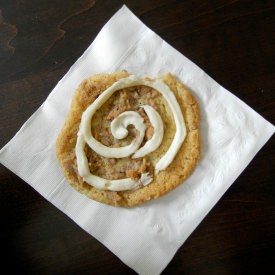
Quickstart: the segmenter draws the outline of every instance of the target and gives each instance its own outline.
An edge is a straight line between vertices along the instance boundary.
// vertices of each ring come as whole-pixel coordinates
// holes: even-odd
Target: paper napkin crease
[[[274,126],[267,121],[234,95],[222,87],[192,62],[173,48],[147,27],[124,5],[106,24],[89,47],[52,91],[47,99],[23,126],[15,136],[0,152],[0,162],[29,184],[48,200],[109,249],[126,264],[140,274],[159,274],[171,260],[178,249],[249,163],[274,132]],[[74,190],[67,182],[57,161],[55,154],[55,142],[69,108],[74,90],[84,78],[97,73],[118,71],[124,69],[136,75],[154,77],[169,71],[175,75],[192,90],[199,103],[201,112],[201,127],[202,157],[196,169],[187,181],[176,189],[163,197],[140,206],[129,209],[111,207],[91,200]]]

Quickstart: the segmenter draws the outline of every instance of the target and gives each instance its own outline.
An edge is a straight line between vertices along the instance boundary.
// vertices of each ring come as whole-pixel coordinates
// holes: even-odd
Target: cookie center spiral
[[[131,111],[127,111],[122,113],[111,122],[111,132],[114,137],[118,139],[122,139],[126,137],[128,133],[127,127],[133,124],[137,131],[137,135],[129,145],[123,146],[118,148],[114,148],[106,146],[93,137],[91,129],[91,121],[96,111],[113,95],[115,91],[125,88],[141,85],[150,87],[161,93],[172,111],[174,120],[176,127],[174,138],[168,150],[156,164],[155,169],[155,174],[167,168],[173,160],[184,140],[186,135],[186,129],[182,113],[178,103],[173,93],[165,83],[158,79],[154,81],[149,81],[138,78],[134,76],[129,76],[116,82],[103,92],[83,113],[78,134],[76,149],[77,164],[79,175],[89,184],[99,189],[117,191],[133,189],[141,185],[147,185],[154,179],[147,173],[142,173],[140,179],[136,180],[129,178],[114,180],[105,179],[101,177],[94,175],[90,172],[87,157],[84,150],[86,144],[94,151],[101,156],[108,158],[122,158],[126,157],[139,158],[145,156],[158,148],[162,142],[164,129],[162,120],[160,115],[152,106],[146,105],[139,106],[144,109],[154,129],[154,133],[152,137],[141,146],[144,136],[146,128],[143,119],[137,112]]]

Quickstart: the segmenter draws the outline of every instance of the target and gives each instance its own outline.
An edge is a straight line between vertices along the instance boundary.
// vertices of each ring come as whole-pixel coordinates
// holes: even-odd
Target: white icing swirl
[[[132,158],[140,158],[156,150],[161,144],[163,137],[163,123],[161,118],[157,111],[152,106],[146,105],[141,106],[146,113],[154,129],[154,133],[151,139],[146,142],[143,147],[139,148],[144,138],[146,127],[141,116],[137,112],[127,111],[121,114],[111,122],[111,131],[113,136],[118,139],[122,139],[126,137],[128,133],[127,126],[134,125],[138,133],[132,143],[126,146],[118,148],[111,148],[104,145],[98,141],[92,136],[91,129],[91,120],[96,111],[113,95],[115,91],[125,88],[141,85],[148,86],[160,92],[166,100],[172,111],[176,127],[176,132],[173,140],[168,150],[158,162],[155,168],[156,173],[167,168],[173,160],[184,140],[186,135],[186,129],[182,113],[179,105],[173,93],[167,85],[162,81],[158,79],[153,82],[144,80],[131,75],[129,77],[121,79],[105,90],[83,113],[78,134],[76,149],[77,166],[79,174],[84,180],[84,181],[98,189],[106,190],[119,191],[132,189],[142,185],[147,185],[153,180],[148,173],[143,173],[138,181],[128,178],[117,180],[109,180],[94,175],[90,172],[87,158],[84,151],[86,143],[99,155],[109,158],[120,158],[127,157],[132,155]]]
[[[154,129],[154,132],[152,138],[147,141],[142,148],[141,148],[137,151],[135,153],[132,157],[133,158],[139,158],[144,156],[152,152],[157,149],[160,145],[162,141],[164,132],[162,119],[161,118],[158,112],[152,107],[148,105],[144,105],[141,107],[143,107]]]
[[[134,125],[137,130],[138,130],[138,134],[136,138],[132,142],[132,143],[126,146],[117,148],[111,148],[106,146],[99,142],[91,136],[91,131],[85,136],[87,142],[91,149],[92,149],[98,154],[107,158],[120,158],[127,157],[133,154],[140,146],[143,140],[146,128],[145,124],[143,122],[143,118],[136,112],[128,111],[121,114],[111,122],[111,131],[113,136],[118,139],[122,139],[126,137],[128,133],[127,127],[130,125]],[[87,136],[91,137],[87,141]]]

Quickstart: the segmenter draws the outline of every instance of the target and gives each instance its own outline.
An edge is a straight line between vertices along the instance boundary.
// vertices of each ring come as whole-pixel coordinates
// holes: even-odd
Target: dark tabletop
[[[148,26],[174,47],[198,65],[219,83],[244,101],[265,118],[274,124],[275,60],[275,1],[236,1],[232,0],[190,1],[146,0],[138,1],[102,0],[98,1],[84,0],[75,1],[13,0],[0,0],[0,147],[4,146],[14,135],[28,118],[42,103],[57,83],[89,45],[106,22],[124,3]],[[275,271],[274,260],[275,229],[274,154],[274,139],[271,139],[256,156],[219,202],[179,250],[162,274],[269,274]],[[4,167],[0,165],[1,245],[1,268],[29,274],[84,274],[135,274],[104,246],[85,232],[66,216],[19,178]]]

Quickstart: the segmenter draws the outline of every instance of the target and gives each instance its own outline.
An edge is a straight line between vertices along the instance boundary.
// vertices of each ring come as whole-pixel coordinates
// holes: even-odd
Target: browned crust
[[[95,100],[97,96],[119,79],[126,77],[130,74],[124,71],[112,74],[100,74],[92,76],[82,82],[76,91],[72,100],[71,106],[63,127],[57,139],[56,146],[56,154],[65,175],[71,185],[78,191],[84,194],[90,198],[99,202],[115,206],[121,206],[128,207],[143,203],[149,200],[157,198],[172,190],[185,181],[193,170],[199,160],[200,154],[199,119],[199,107],[194,97],[183,84],[170,74],[170,73],[161,78],[170,88],[174,93],[182,110],[186,125],[187,131],[187,135],[185,140],[174,160],[166,170],[160,172],[149,185],[140,188],[136,190],[122,191],[116,192],[99,190],[84,182],[75,172],[72,166],[72,158],[76,156],[74,149],[76,144],[77,134],[83,111]]]

